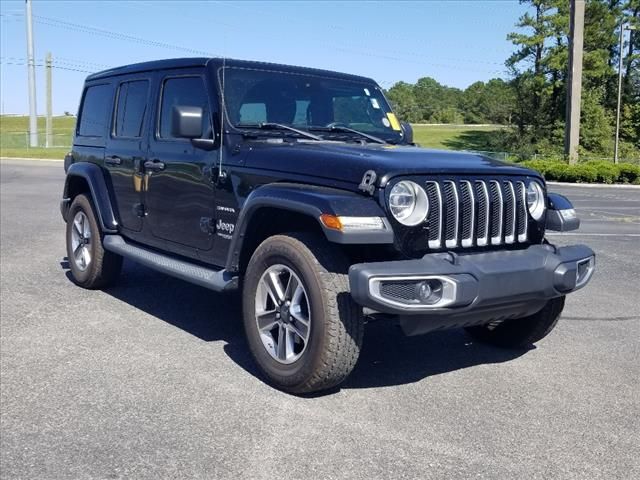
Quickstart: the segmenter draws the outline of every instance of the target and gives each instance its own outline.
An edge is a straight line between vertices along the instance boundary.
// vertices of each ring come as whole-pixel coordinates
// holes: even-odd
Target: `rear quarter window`
[[[110,119],[110,114],[112,110],[112,89],[110,84],[103,84],[88,87],[85,91],[80,114],[77,135],[89,137],[104,137],[107,129],[107,125]]]

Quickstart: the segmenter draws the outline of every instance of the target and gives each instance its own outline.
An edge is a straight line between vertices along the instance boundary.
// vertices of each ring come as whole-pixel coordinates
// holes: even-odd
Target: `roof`
[[[319,69],[263,62],[233,59],[227,58],[226,59],[213,57],[196,57],[192,58],[179,58],[159,60],[133,64],[113,68],[105,70],[90,75],[85,79],[88,81],[120,75],[150,71],[162,70],[193,67],[203,67],[210,63],[221,66],[224,62],[226,66],[232,66],[248,68],[273,69],[289,72],[302,72],[313,75],[319,75],[369,83],[376,83],[371,79],[366,77],[338,72]]]
[[[159,60],[139,63],[122,66],[109,69],[97,72],[90,75],[86,78],[87,81],[119,75],[164,69],[183,68],[200,66],[204,66],[211,58],[199,57],[194,58],[180,58]]]

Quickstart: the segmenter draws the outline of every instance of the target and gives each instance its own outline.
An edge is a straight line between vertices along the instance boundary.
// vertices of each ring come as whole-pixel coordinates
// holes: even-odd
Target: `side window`
[[[147,104],[149,82],[145,80],[141,80],[122,83],[119,88],[114,130],[114,136],[120,137],[138,138],[142,136],[143,123]]]
[[[82,106],[77,134],[81,136],[96,137],[101,137],[105,135],[106,126],[109,121],[112,108],[112,103],[111,85],[104,84],[102,85],[91,86],[86,89]]]
[[[199,107],[203,109],[203,137],[210,138],[212,134],[212,130],[210,120],[208,99],[205,89],[204,83],[201,77],[178,77],[166,79],[163,84],[161,105],[159,123],[159,137],[166,139],[176,138],[171,135],[171,121],[172,111],[174,106],[184,106]]]

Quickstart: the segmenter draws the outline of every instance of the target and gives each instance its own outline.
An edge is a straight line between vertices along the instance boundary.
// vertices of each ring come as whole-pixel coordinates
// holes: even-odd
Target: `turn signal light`
[[[341,231],[342,229],[342,224],[339,217],[329,214],[322,214],[320,217],[321,222],[328,228]]]
[[[381,217],[364,217],[342,216],[337,216],[330,214],[322,214],[319,219],[325,227],[335,230],[342,231],[355,231],[382,230],[386,229],[385,223]]]

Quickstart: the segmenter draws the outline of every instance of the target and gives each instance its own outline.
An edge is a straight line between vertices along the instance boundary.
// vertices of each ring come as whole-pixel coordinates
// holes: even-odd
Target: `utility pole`
[[[580,127],[581,96],[582,84],[582,71],[584,28],[585,0],[571,0],[569,51],[568,92],[566,119],[565,140],[565,153],[569,159],[569,163],[573,164],[577,162],[578,158],[578,151]]]
[[[614,162],[615,164],[619,163],[619,137],[620,123],[621,105],[622,89],[623,67],[623,47],[624,31],[629,30],[635,30],[635,26],[628,25],[625,29],[624,22],[624,17],[620,23],[619,46],[618,82],[617,102],[616,119],[615,139],[614,156]]]
[[[46,147],[48,148],[53,147],[52,136],[52,57],[51,52],[48,52],[46,56],[45,66],[46,80]]]
[[[35,73],[35,67],[33,37],[32,12],[31,0],[25,0],[26,10],[27,49],[28,69],[29,106],[29,143],[30,147],[38,147],[37,117],[36,96]]]

